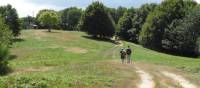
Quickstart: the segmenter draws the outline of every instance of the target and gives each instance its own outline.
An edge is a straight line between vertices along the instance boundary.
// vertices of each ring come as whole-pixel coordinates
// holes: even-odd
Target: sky
[[[81,8],[85,8],[94,1],[97,1],[97,0],[4,0],[0,0],[0,6],[7,5],[7,4],[11,4],[17,11],[19,15],[19,17],[24,17],[29,15],[32,16],[36,16],[39,10],[44,9],[52,9],[58,11],[63,9],[66,8],[74,6]],[[120,6],[129,7],[135,7],[135,8],[139,7],[143,4],[148,3],[159,3],[163,0],[98,0],[99,1],[104,3],[106,6],[116,8]],[[195,0],[199,3],[200,3],[200,0]]]

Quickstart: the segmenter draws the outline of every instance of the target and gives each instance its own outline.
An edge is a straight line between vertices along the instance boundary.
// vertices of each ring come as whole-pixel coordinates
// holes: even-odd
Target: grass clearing
[[[0,77],[0,88],[8,88],[28,87],[33,88],[31,87],[50,88],[82,88],[109,88],[111,87],[120,88],[118,83],[122,83],[120,85],[126,85],[130,84],[126,81],[137,81],[137,76],[134,70],[129,70],[121,68],[120,64],[113,64],[109,61],[113,59],[113,52],[110,50],[113,49],[114,44],[106,41],[102,41],[92,40],[88,38],[85,38],[86,34],[81,32],[61,31],[55,30],[51,33],[46,32],[46,30],[23,30],[21,35],[19,39],[15,40],[15,42],[11,47],[11,54],[16,57],[9,61],[9,66],[15,71],[7,76]],[[136,86],[136,84],[131,84],[130,87]],[[120,48],[115,48],[116,51]],[[109,51],[105,54],[104,51]],[[116,56],[117,59],[120,56]]]
[[[135,68],[134,67],[119,63],[120,58],[119,53],[121,46],[127,47],[129,44],[134,51],[132,60],[135,61],[137,66],[141,65],[140,67],[150,67],[144,70],[148,72],[154,76],[154,80],[156,83],[156,87],[165,87],[169,86],[178,87],[180,86],[169,79],[164,77],[158,73],[158,68],[163,69],[162,66],[165,66],[170,69],[176,69],[171,71],[179,73],[196,84],[200,84],[200,59],[197,59],[170,55],[154,51],[147,49],[135,44],[123,41],[124,45],[117,46],[109,41],[93,40],[84,36],[88,36],[83,32],[63,31],[55,30],[51,33],[46,32],[46,30],[23,30],[21,35],[19,39],[13,40],[15,41],[11,47],[11,52],[13,59],[9,61],[9,66],[15,71],[7,76],[0,77],[0,88],[18,88],[26,86],[32,88],[32,87],[53,88],[105,88],[135,88],[140,80]],[[141,63],[139,65],[137,63]],[[162,85],[162,83],[166,83]]]

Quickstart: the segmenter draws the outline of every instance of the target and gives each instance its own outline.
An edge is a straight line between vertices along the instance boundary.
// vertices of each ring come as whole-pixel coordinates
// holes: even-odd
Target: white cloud
[[[194,0],[199,3],[200,3],[200,0]]]
[[[41,5],[37,4],[34,4],[25,0],[0,0],[1,4],[0,2],[0,6],[10,4],[15,8],[16,8],[19,15],[19,17],[24,17],[28,15],[33,16],[33,15],[35,16],[38,12],[39,10],[44,9],[49,9],[58,10],[62,9],[62,7],[50,5],[46,5],[42,4]]]

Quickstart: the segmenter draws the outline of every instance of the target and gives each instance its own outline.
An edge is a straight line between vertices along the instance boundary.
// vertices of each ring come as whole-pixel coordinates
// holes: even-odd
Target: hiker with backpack
[[[126,55],[127,59],[127,63],[130,63],[131,61],[131,55],[132,51],[129,45],[127,49],[126,48],[126,53],[127,57]]]
[[[121,49],[120,54],[122,62],[123,64],[126,57],[126,53],[125,49]]]

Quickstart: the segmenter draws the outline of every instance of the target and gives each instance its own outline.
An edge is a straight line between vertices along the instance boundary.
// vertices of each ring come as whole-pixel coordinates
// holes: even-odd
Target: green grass
[[[200,84],[200,58],[193,58],[178,56],[176,56],[168,54],[162,53],[148,49],[142,47],[142,46],[134,44],[129,42],[125,42],[125,46],[126,46],[130,45],[132,48],[134,52],[133,55],[133,60],[156,64],[158,65],[162,65],[176,68],[181,70],[187,74],[189,74],[193,80],[197,81],[198,84]]]
[[[128,83],[127,80],[138,80],[137,74],[133,68],[123,67],[119,64],[113,64],[111,60],[119,60],[119,51],[121,47],[115,47],[115,44],[109,42],[103,41],[99,41],[90,39],[82,36],[87,36],[84,32],[61,31],[56,31],[49,33],[44,30],[23,30],[20,39],[16,40],[11,47],[11,53],[15,58],[9,61],[9,66],[15,71],[7,76],[0,77],[0,88],[22,88],[26,86],[29,88],[92,88],[115,88],[120,87],[124,83]],[[190,58],[170,55],[150,50],[129,42],[124,42],[124,47],[130,45],[134,52],[132,60],[139,61],[161,65],[167,66],[180,69],[189,74],[191,78],[200,83],[200,59],[196,58]],[[30,71],[35,69],[40,71]],[[45,68],[50,68],[46,71]],[[137,82],[133,85],[136,86]],[[85,52],[79,52],[83,50]]]
[[[15,71],[7,76],[0,77],[0,88],[22,88],[26,86],[30,88],[72,88],[70,87],[77,88],[108,88],[112,87],[116,84],[118,79],[124,79],[132,77],[132,79],[136,79],[136,75],[135,71],[131,71],[120,68],[120,66],[112,66],[107,62],[113,59],[112,55],[113,49],[114,44],[109,42],[92,40],[82,36],[87,36],[85,33],[81,32],[56,31],[49,33],[44,30],[43,31],[39,30],[22,30],[21,38],[16,40],[11,47],[11,54],[17,58],[9,61],[9,66]],[[29,71],[32,69],[40,69],[41,71]],[[85,51],[83,53],[76,49],[81,49]],[[126,74],[132,74],[128,77],[124,74]],[[49,70],[42,70],[49,67]],[[118,48],[114,49],[118,51]],[[119,57],[118,55],[116,59]]]

